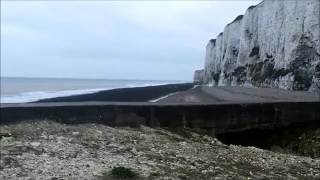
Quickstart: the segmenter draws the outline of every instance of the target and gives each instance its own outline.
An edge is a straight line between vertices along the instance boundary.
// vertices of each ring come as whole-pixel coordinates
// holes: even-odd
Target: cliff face
[[[266,0],[255,6],[249,7],[245,14],[237,17],[234,21],[226,26],[223,33],[219,34],[217,38],[210,40],[206,48],[206,53],[205,66],[203,72],[197,71],[195,77],[198,83],[221,85],[245,85],[261,87],[277,87],[292,90],[311,90],[320,88],[320,0]]]
[[[204,81],[203,77],[204,79],[204,70],[196,70],[194,74],[194,83],[199,84],[200,84]]]

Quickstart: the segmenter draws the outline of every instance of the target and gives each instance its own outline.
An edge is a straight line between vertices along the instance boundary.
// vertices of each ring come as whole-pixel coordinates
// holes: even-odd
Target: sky
[[[208,41],[222,32],[225,26],[239,15],[244,13],[248,7],[259,3],[261,1],[230,1],[211,1],[149,1],[72,1],[1,1],[1,77],[42,77],[75,78],[127,79],[162,80],[181,80],[192,81],[194,70],[203,68],[205,55],[205,47]]]

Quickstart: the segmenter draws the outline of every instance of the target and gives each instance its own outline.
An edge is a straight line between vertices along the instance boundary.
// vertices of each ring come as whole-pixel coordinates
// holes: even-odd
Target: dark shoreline
[[[94,93],[78,95],[73,95],[69,96],[52,98],[42,99],[34,102],[74,102],[97,101],[105,101],[128,102],[145,102],[165,96],[171,93],[188,90],[192,88],[195,85],[192,83],[183,83],[179,84],[172,84],[153,86],[140,87],[128,88],[122,88],[109,90],[101,91]]]

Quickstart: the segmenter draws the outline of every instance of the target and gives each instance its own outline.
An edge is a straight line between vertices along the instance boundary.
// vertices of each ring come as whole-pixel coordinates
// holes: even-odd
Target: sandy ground
[[[216,103],[220,102],[225,103],[229,102],[232,103],[258,102],[266,102],[283,101],[287,102],[314,101],[320,101],[320,95],[318,94],[302,91],[289,91],[280,89],[264,88],[235,87],[234,86],[216,87],[203,86],[199,86],[192,89],[174,94],[165,98],[161,99],[156,102],[163,103],[210,103]]]

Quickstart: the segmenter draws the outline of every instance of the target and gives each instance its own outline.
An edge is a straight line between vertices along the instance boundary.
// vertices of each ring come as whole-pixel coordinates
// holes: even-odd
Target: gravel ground
[[[249,179],[320,179],[320,159],[273,152],[252,147],[246,147],[231,145],[224,145],[216,139],[206,135],[195,133],[187,129],[180,129],[170,130],[145,127],[129,128],[114,128],[98,124],[65,125],[50,121],[44,121],[23,122],[7,125],[0,125],[1,144],[0,179],[109,179],[113,177],[103,176],[115,167],[125,167],[131,169],[144,179]]]
[[[303,91],[289,91],[281,89],[273,88],[258,88],[235,86],[215,86],[211,87],[207,86],[197,86],[197,87],[181,92],[175,94],[157,101],[159,103],[166,103],[170,102],[179,103],[213,103],[226,102],[235,103],[258,102],[274,102],[278,101],[293,102],[297,102],[320,101],[320,94]]]

